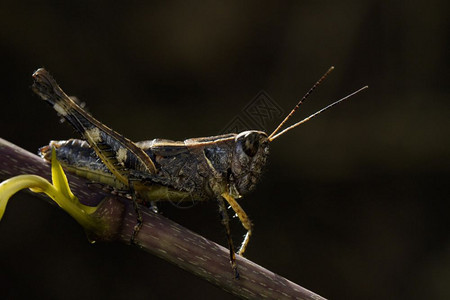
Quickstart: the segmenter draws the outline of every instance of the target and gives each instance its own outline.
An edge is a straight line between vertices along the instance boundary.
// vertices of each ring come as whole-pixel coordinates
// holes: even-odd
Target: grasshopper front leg
[[[230,262],[233,269],[235,273],[235,278],[238,279],[239,277],[239,273],[237,268],[235,252],[230,229],[229,222],[229,218],[226,209],[225,203],[223,199],[231,206],[233,210],[239,218],[243,226],[247,231],[243,241],[239,250],[237,253],[241,256],[245,251],[252,233],[252,224],[245,212],[233,197],[228,193],[223,193],[218,199],[219,209],[222,219],[222,224],[225,226],[230,254]]]
[[[250,220],[245,212],[234,198],[228,193],[223,193],[221,196],[224,198],[231,207],[236,214],[240,220],[242,225],[247,231],[247,232],[242,243],[240,248],[237,253],[238,255],[242,256],[246,249],[251,235],[252,233],[252,224]]]
[[[229,219],[226,208],[225,203],[222,197],[218,197],[217,199],[219,206],[219,211],[221,215],[221,220],[223,225],[224,225],[226,232],[229,249],[230,260],[231,266],[235,274],[235,278],[238,279],[239,277],[239,273],[237,268],[235,252],[233,243],[231,235],[231,232],[229,224]]]

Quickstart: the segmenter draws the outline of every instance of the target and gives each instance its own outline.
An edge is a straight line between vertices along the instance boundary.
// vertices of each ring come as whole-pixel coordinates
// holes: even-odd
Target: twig
[[[239,280],[234,279],[229,262],[229,253],[227,249],[195,233],[160,215],[154,213],[146,207],[142,206],[143,226],[136,238],[135,242],[144,250],[176,265],[242,298],[251,299],[269,298],[274,299],[325,299],[320,296],[242,257],[238,257],[237,260],[241,275]],[[129,244],[130,239],[136,222],[136,215],[131,201],[124,197],[112,194],[98,185],[89,184],[87,180],[67,173],[70,186],[73,192],[83,204],[93,206],[102,203],[96,213],[108,220],[110,230],[97,237],[100,240],[118,241]],[[49,179],[51,177],[49,164],[37,156],[23,149],[0,138],[0,180],[23,174],[35,174]]]

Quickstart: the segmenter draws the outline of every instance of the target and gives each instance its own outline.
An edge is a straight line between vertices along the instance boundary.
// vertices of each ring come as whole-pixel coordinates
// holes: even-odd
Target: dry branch
[[[238,264],[241,276],[239,280],[235,280],[230,266],[228,249],[204,238],[160,215],[154,213],[146,207],[142,206],[143,226],[136,238],[135,242],[144,250],[176,265],[206,280],[239,297],[249,299],[260,299],[264,298],[277,299],[325,299],[320,296],[242,257],[237,257]],[[127,198],[112,194],[104,189],[99,185],[91,184],[84,179],[67,173],[70,186],[73,192],[83,204],[94,206],[102,203],[96,213],[109,222],[109,232],[102,232],[97,238],[101,240],[113,240],[129,244],[133,229],[136,223],[136,215],[131,202]],[[26,151],[0,138],[0,180],[23,174],[35,174],[50,179],[51,177],[49,164],[37,156]]]

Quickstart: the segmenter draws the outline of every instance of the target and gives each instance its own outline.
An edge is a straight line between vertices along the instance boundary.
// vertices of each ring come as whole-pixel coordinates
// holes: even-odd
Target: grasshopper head
[[[266,162],[269,151],[269,142],[267,134],[261,131],[245,131],[235,136],[235,151],[232,162],[231,169],[237,190],[240,194],[244,194],[254,189],[255,186],[261,175],[262,170]]]

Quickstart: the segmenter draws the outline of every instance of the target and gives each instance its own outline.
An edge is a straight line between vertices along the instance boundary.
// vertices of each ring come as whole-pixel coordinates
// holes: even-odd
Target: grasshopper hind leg
[[[132,235],[130,239],[130,244],[134,245],[137,244],[135,240],[141,228],[142,228],[143,222],[142,214],[137,201],[137,197],[136,192],[134,188],[133,180],[130,180],[129,182],[132,198],[133,207],[137,216],[136,225],[134,226]]]

